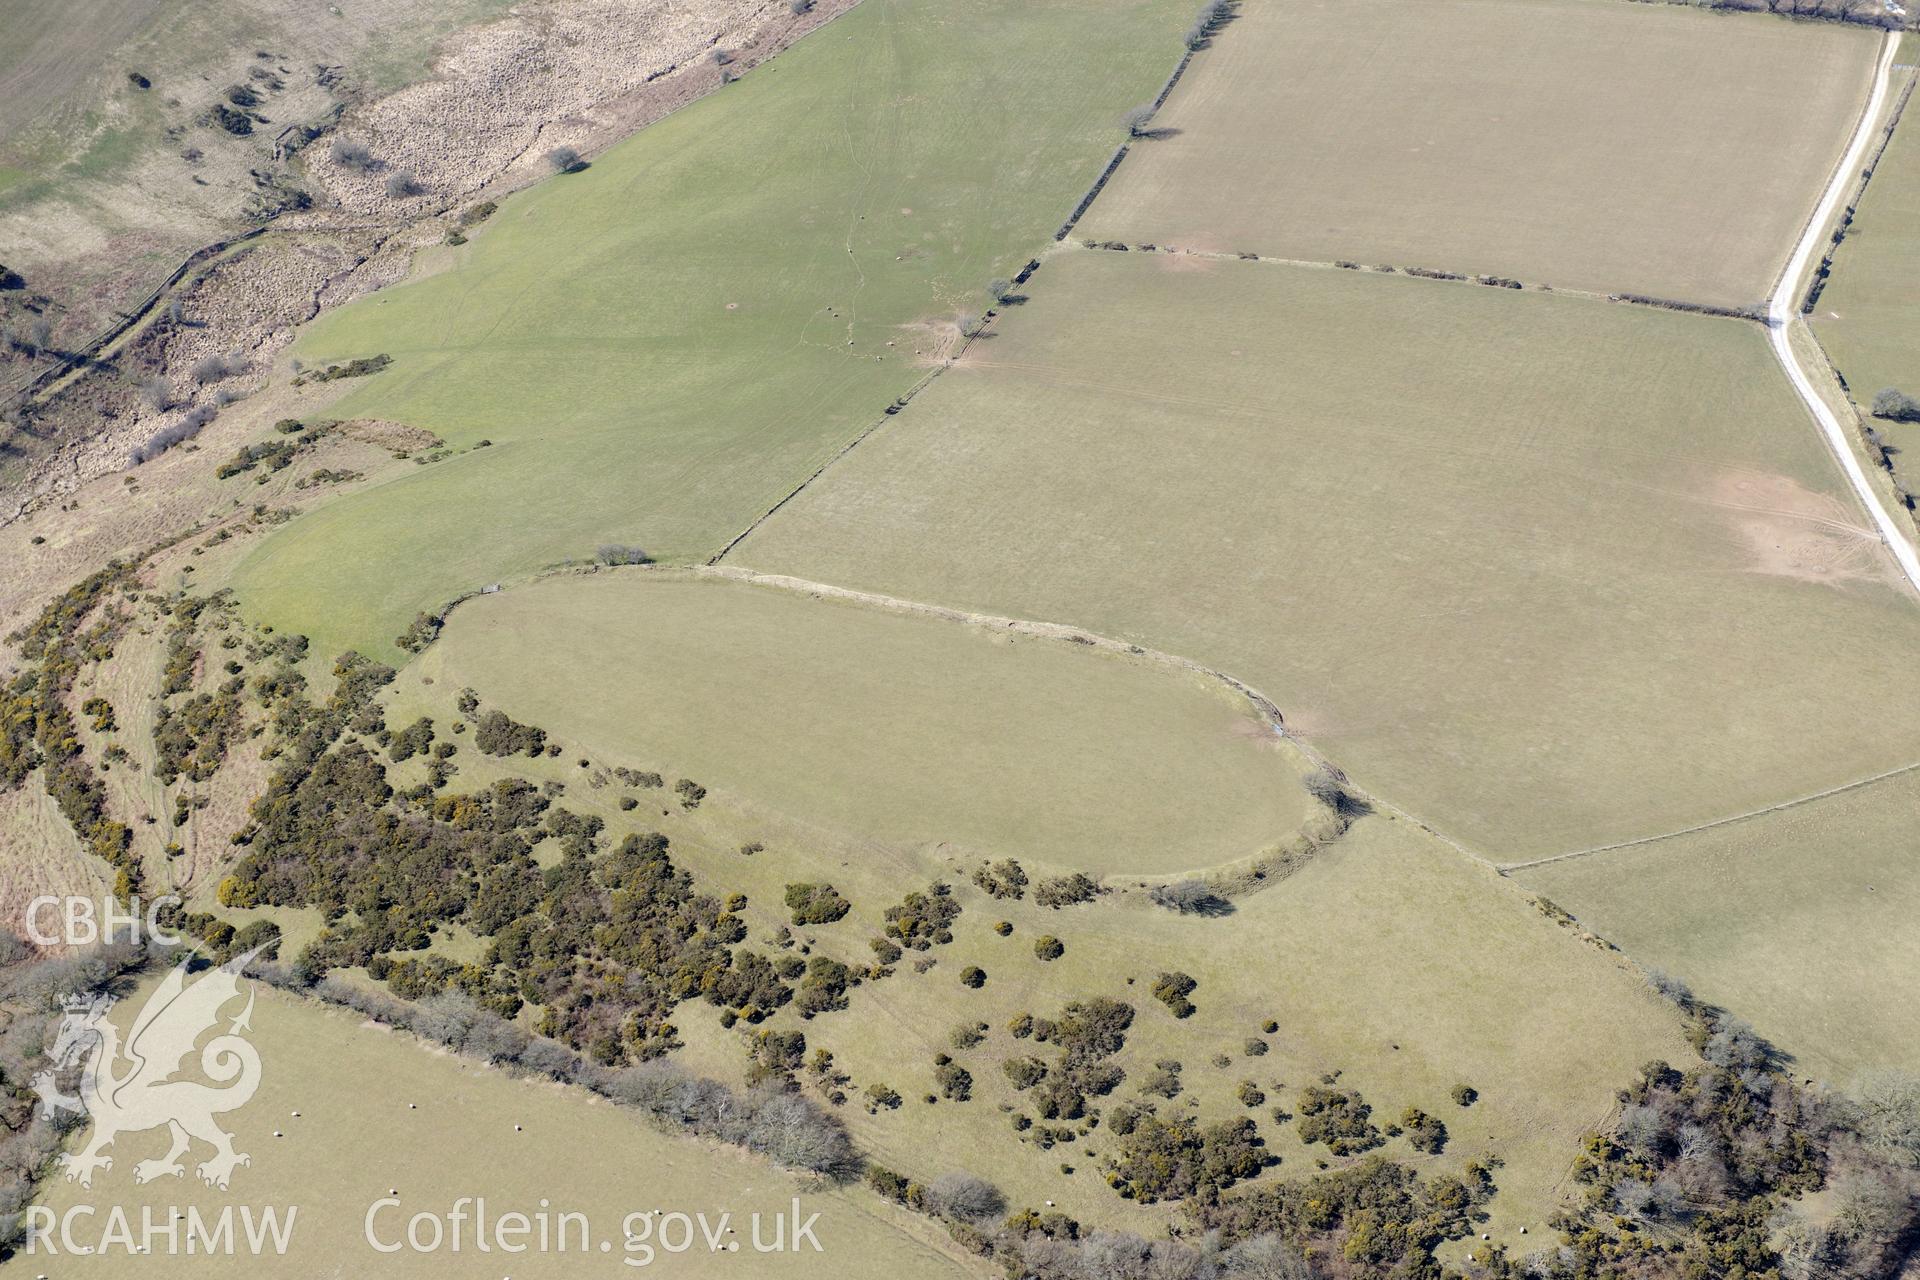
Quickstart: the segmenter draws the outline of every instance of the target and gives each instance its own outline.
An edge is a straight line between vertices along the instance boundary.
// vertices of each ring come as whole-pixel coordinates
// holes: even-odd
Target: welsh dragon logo
[[[172,1144],[164,1157],[139,1161],[133,1168],[137,1183],[185,1173],[181,1160],[195,1139],[213,1147],[213,1156],[196,1167],[199,1177],[211,1186],[226,1190],[235,1167],[251,1163],[213,1117],[240,1108],[254,1096],[262,1076],[258,1052],[242,1033],[249,1030],[254,999],[249,983],[245,1007],[224,1032],[211,1039],[197,1054],[201,1074],[225,1087],[174,1078],[186,1066],[203,1034],[215,1028],[222,1008],[241,995],[240,973],[257,952],[248,952],[188,985],[186,961],[173,968],[141,1009],[123,1047],[107,1015],[116,998],[104,995],[69,999],[52,1053],[53,1067],[33,1077],[44,1114],[51,1120],[58,1109],[91,1117],[92,1131],[84,1150],[59,1157],[67,1179],[89,1188],[96,1170],[111,1170],[113,1160],[102,1152],[121,1135],[168,1127]],[[78,1095],[62,1092],[55,1078],[79,1065]]]

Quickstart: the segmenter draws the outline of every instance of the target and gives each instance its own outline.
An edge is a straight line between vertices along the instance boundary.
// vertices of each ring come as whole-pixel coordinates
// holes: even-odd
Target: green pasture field
[[[789,1007],[764,1026],[799,1029],[852,1077],[841,1114],[872,1158],[924,1181],[958,1168],[993,1180],[1016,1206],[1054,1204],[1087,1224],[1153,1233],[1177,1206],[1142,1209],[1105,1186],[1099,1158],[1113,1143],[1103,1131],[1047,1151],[1021,1140],[1000,1105],[1019,1103],[999,1065],[1006,1057],[1051,1051],[1006,1029],[1019,1011],[1050,1018],[1068,1001],[1105,995],[1132,1003],[1137,1013],[1119,1062],[1129,1077],[1101,1106],[1131,1100],[1158,1059],[1180,1060],[1185,1089],[1162,1113],[1252,1117],[1281,1165],[1268,1176],[1305,1177],[1327,1153],[1269,1115],[1329,1071],[1362,1091],[1383,1126],[1413,1104],[1443,1119],[1453,1139],[1437,1158],[1391,1140],[1382,1151],[1428,1171],[1494,1153],[1505,1161],[1486,1231],[1520,1249],[1539,1239],[1562,1194],[1581,1133],[1608,1120],[1615,1093],[1647,1059],[1688,1060],[1677,1013],[1648,990],[1633,965],[1554,922],[1513,885],[1403,820],[1369,816],[1216,919],[1177,915],[1152,905],[1124,875],[1092,903],[1060,909],[991,897],[970,881],[981,858],[946,844],[912,848],[823,829],[717,789],[692,813],[662,792],[596,781],[611,766],[651,768],[655,731],[641,720],[578,716],[545,722],[564,748],[555,759],[481,757],[462,734],[451,791],[475,790],[508,775],[564,783],[567,809],[604,819],[609,847],[630,832],[661,831],[704,893],[745,895],[750,947],[771,955],[787,883],[828,881],[853,904],[841,922],[792,928],[794,947],[864,965],[889,905],[938,878],[961,904],[952,944],[907,954],[890,976],[850,990],[849,1009],[802,1020]],[[722,1028],[715,1010],[693,1002],[676,1011],[682,1066],[720,1079],[743,1080],[753,1027]],[[444,734],[460,686],[422,661],[401,674],[391,699],[390,726],[430,713]],[[974,1075],[973,1101],[925,1103],[937,1053],[948,1052]],[[1159,971],[1178,969],[1198,979],[1193,1017],[1178,1021],[1149,992]],[[903,1106],[869,1115],[861,1099],[874,1082],[897,1089]],[[955,1050],[951,1028],[980,1020],[990,1024],[984,1044]],[[1252,1111],[1234,1097],[1240,1081],[1253,1078],[1269,1097]],[[1040,961],[1033,942],[1050,933],[1065,945],[1060,959]],[[1482,1100],[1464,1110],[1449,1099],[1456,1083],[1477,1087]],[[970,964],[988,974],[978,991],[958,982]],[[393,772],[395,787],[411,785],[419,769],[412,761]],[[1248,1039],[1266,1039],[1267,1054],[1249,1055]]]
[[[1860,1069],[1884,1066],[1920,1070],[1920,1009],[1911,996],[1920,986],[1920,940],[1912,925],[1920,906],[1920,872],[1913,860],[1913,833],[1920,824],[1920,774],[1909,772],[1796,807],[1681,837],[1517,871],[1515,876],[1630,953],[1691,983],[1700,996],[1735,1011],[1796,1057],[1801,1073],[1845,1086]]]
[[[967,609],[1057,621],[1186,656],[1242,678],[1276,701],[1292,726],[1370,789],[1492,856],[1513,860],[1674,830],[1871,775],[1914,758],[1920,681],[1909,662],[1920,620],[1754,326],[1639,307],[1376,274],[1175,256],[1077,251],[1052,260],[988,341],[739,546],[728,563]]]
[[[979,308],[988,278],[1013,275],[1065,217],[1119,140],[1122,109],[1158,84],[1173,61],[1186,6],[1169,0],[966,0],[882,0],[864,4],[776,59],[569,174],[506,201],[452,268],[322,316],[294,349],[309,364],[386,352],[395,362],[325,412],[397,419],[480,449],[327,506],[280,531],[241,569],[238,586],[257,615],[331,645],[392,654],[391,640],[417,612],[506,576],[592,553],[605,540],[641,545],[658,559],[706,558],[773,505],[922,379],[955,335],[955,316]]]
[[[1323,261],[1344,259],[1506,276],[1560,288],[1643,293],[1733,306],[1759,303],[1770,291],[1865,105],[1878,39],[1873,31],[1612,0],[1392,0],[1360,5],[1333,0],[1249,5],[1202,51],[1153,125],[1173,135],[1139,144],[1079,229],[1086,237]]]
[[[859,838],[912,846],[938,843],[988,857],[1015,856],[1091,873],[1167,874],[1247,857],[1297,831],[1308,814],[1299,753],[1265,727],[1246,698],[1211,678],[1122,653],[727,581],[676,579],[632,570],[549,580],[464,604],[419,667],[439,685],[479,689],[487,706],[576,739],[613,743],[671,777],[686,776],[755,804]]]
[[[347,1013],[258,988],[250,1037],[261,1058],[261,1085],[251,1102],[219,1118],[253,1162],[235,1171],[228,1192],[209,1189],[193,1173],[136,1184],[134,1162],[166,1152],[165,1130],[126,1135],[110,1149],[115,1164],[86,1189],[54,1177],[40,1199],[56,1213],[91,1204],[97,1216],[75,1220],[80,1240],[99,1239],[111,1207],[121,1207],[138,1234],[144,1208],[161,1224],[190,1206],[211,1220],[226,1206],[298,1210],[285,1256],[184,1254],[168,1257],[164,1235],[148,1255],[121,1247],[90,1257],[23,1253],[13,1266],[22,1273],[104,1278],[183,1274],[213,1278],[276,1275],[311,1277],[611,1277],[667,1270],[673,1274],[869,1278],[976,1275],[932,1227],[859,1188],[834,1190],[786,1173],[731,1148],[666,1133],[579,1090],[512,1076],[439,1051]],[[567,1251],[479,1254],[469,1222],[461,1251],[379,1253],[366,1242],[365,1215],[392,1188],[402,1204],[375,1217],[375,1237],[387,1245],[404,1239],[408,1217],[423,1210],[444,1215],[460,1197],[485,1197],[490,1215],[570,1211],[588,1214],[593,1252]],[[747,1241],[751,1214],[763,1213],[768,1241],[774,1212],[787,1211],[797,1195],[803,1217],[817,1211],[821,1252],[757,1254],[745,1243],[738,1252],[656,1253],[649,1268],[626,1266],[622,1220],[632,1211],[733,1212],[734,1239]],[[141,989],[120,1006],[115,1020],[128,1024],[145,994]],[[190,1161],[204,1160],[210,1149],[197,1144]]]

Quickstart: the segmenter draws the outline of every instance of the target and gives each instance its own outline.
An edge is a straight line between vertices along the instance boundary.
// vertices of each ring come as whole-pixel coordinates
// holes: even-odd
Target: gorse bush
[[[1026,873],[1017,861],[1009,859],[996,862],[986,863],[976,869],[972,877],[973,883],[994,898],[1018,900],[1022,898],[1029,882]]]
[[[485,713],[475,722],[474,739],[476,748],[484,754],[501,757],[519,755],[533,757],[541,755],[547,742],[544,730],[517,722],[503,712],[496,709]]]
[[[423,611],[418,613],[407,629],[395,639],[396,645],[403,650],[412,653],[421,653],[434,642],[443,626],[442,619]]]
[[[1445,1123],[1415,1107],[1408,1107],[1403,1111],[1399,1124],[1407,1135],[1410,1143],[1415,1149],[1427,1154],[1438,1154],[1446,1145],[1448,1134]]]
[[[1197,987],[1197,981],[1189,975],[1176,971],[1160,973],[1153,985],[1152,992],[1155,997],[1168,1007],[1175,1017],[1184,1019],[1195,1011],[1195,1007],[1187,998]]]
[[[1296,1108],[1299,1117],[1298,1134],[1302,1143],[1323,1143],[1336,1155],[1351,1155],[1379,1146],[1385,1139],[1371,1121],[1371,1108],[1357,1091],[1332,1089],[1321,1085],[1311,1085],[1301,1092]]]
[[[812,925],[836,922],[844,917],[850,909],[850,902],[838,893],[831,884],[795,883],[786,885],[784,901],[791,914],[791,923],[798,925]]]
[[[1125,1197],[1147,1203],[1193,1197],[1211,1198],[1241,1180],[1256,1176],[1269,1160],[1253,1121],[1245,1117],[1203,1127],[1189,1115],[1166,1120],[1146,1110],[1131,1117],[1113,1160],[1113,1185]]]
[[[952,898],[950,886],[936,882],[925,891],[910,892],[900,905],[887,907],[884,915],[886,935],[907,948],[924,951],[936,944],[946,944],[952,941],[951,925],[961,912],[960,904]]]
[[[1043,906],[1056,908],[1088,902],[1099,892],[1095,882],[1082,873],[1075,872],[1064,876],[1041,881],[1034,888],[1034,899]]]

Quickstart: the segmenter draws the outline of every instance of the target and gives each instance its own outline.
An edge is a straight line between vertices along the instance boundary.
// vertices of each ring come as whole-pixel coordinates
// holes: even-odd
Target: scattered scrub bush
[[[1888,387],[1876,393],[1872,401],[1872,412],[1874,416],[1902,422],[1920,422],[1920,401],[1895,388]]]
[[[351,171],[365,173],[374,167],[375,161],[369,148],[365,143],[343,137],[336,137],[329,146],[329,156],[337,164]]]

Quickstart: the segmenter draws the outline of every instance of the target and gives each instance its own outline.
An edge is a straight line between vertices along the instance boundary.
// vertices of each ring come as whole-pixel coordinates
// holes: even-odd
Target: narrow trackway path
[[[1835,212],[1856,179],[1875,132],[1888,94],[1892,68],[1903,32],[1890,31],[1879,59],[1869,100],[1849,145],[1768,302],[1768,335],[1772,349],[1805,406],[1811,412],[1848,479],[1910,585],[1920,591],[1920,556],[1899,522],[1874,489],[1838,416],[1820,395],[1792,347],[1792,328],[1798,313],[1799,284]]]

